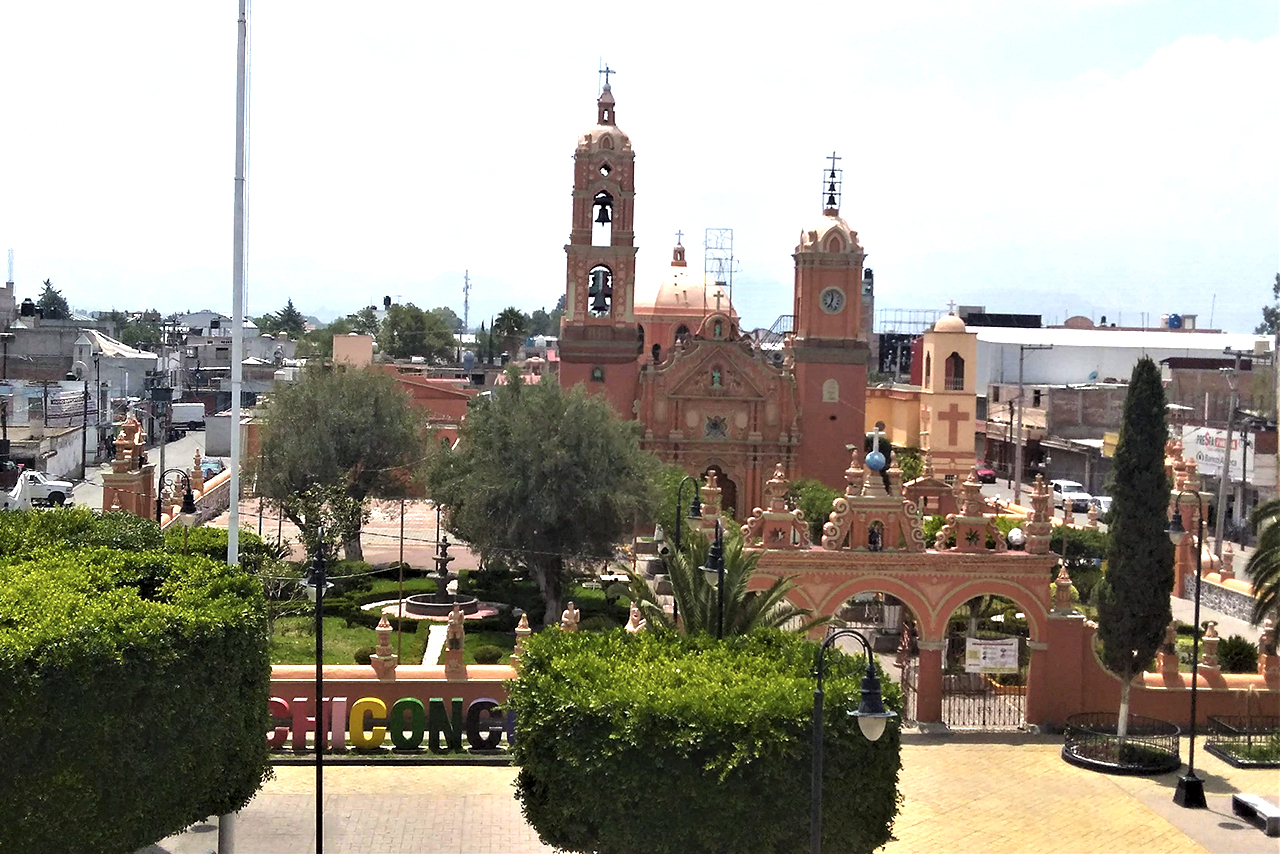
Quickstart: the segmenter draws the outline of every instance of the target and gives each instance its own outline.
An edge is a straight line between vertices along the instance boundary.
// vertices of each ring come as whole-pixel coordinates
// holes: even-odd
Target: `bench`
[[[1232,795],[1232,808],[1234,814],[1261,825],[1266,835],[1270,837],[1280,836],[1280,808],[1256,795],[1241,793]]]

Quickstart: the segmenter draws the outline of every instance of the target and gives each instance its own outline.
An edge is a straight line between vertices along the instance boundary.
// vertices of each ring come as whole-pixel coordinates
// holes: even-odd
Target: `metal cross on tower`
[[[824,200],[824,211],[838,211],[840,206],[842,191],[842,170],[837,165],[841,158],[834,152],[827,158],[830,162],[829,169],[825,170],[823,182],[824,186],[823,196]]]
[[[600,69],[598,73],[604,76],[604,87],[609,88],[609,75],[618,73],[614,70],[610,69],[605,63],[602,69]]]
[[[681,229],[676,232],[677,242],[678,245],[682,245],[682,239],[683,233]]]

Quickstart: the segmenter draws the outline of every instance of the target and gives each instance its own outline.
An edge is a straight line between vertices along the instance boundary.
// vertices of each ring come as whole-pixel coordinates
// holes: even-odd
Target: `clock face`
[[[844,306],[845,302],[845,296],[842,290],[835,287],[831,287],[824,290],[820,295],[819,301],[821,307],[824,312],[832,314],[840,312]]]

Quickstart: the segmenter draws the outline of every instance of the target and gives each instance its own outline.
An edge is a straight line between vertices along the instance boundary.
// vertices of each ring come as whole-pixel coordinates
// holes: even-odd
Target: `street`
[[[194,454],[198,448],[203,455],[205,443],[205,431],[189,431],[183,438],[175,442],[166,443],[164,465],[166,469],[179,468],[185,471],[191,469],[194,463]],[[87,467],[85,481],[75,484],[72,493],[73,503],[101,511],[107,508],[102,508],[102,475],[111,471],[110,462],[105,462],[100,465]],[[161,474],[159,445],[147,448],[147,460],[156,465],[156,478]]]

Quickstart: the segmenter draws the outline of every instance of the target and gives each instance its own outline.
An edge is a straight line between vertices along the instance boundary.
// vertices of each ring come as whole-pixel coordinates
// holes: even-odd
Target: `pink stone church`
[[[743,333],[725,287],[688,268],[683,245],[673,247],[670,265],[652,298],[639,299],[635,274],[635,177],[633,143],[618,125],[614,97],[607,82],[597,102],[597,122],[580,135],[574,155],[572,225],[567,246],[566,307],[560,334],[561,381],[605,396],[622,417],[638,419],[644,427],[643,447],[695,474],[716,472],[724,508],[742,520],[764,502],[763,486],[779,462],[787,479],[816,478],[835,488],[843,486],[849,443],[859,441],[865,430],[869,325],[864,323],[864,253],[856,232],[840,217],[839,169],[824,170],[824,205],[812,222],[802,223],[796,250],[792,329],[777,349],[764,349]]]

